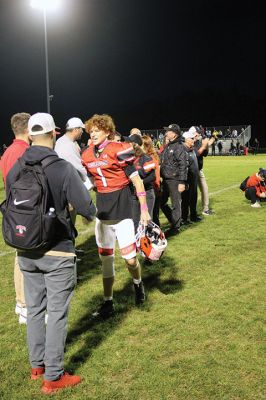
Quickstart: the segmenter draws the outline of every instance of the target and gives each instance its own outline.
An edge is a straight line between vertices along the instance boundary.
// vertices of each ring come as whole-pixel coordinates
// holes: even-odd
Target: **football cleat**
[[[146,227],[140,224],[137,231],[136,238],[136,245],[139,252],[142,256],[151,261],[156,261],[160,259],[167,246],[167,241],[164,234],[158,225],[151,221],[150,221]]]

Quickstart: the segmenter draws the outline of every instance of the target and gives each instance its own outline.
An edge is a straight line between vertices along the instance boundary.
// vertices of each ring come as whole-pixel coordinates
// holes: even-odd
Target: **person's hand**
[[[178,184],[178,191],[181,193],[185,191],[185,184]]]
[[[262,192],[260,195],[260,198],[266,198],[266,192]]]
[[[151,218],[149,214],[148,210],[144,210],[146,211],[141,211],[140,220],[141,225],[144,225],[145,227],[147,226],[149,221],[151,221]]]
[[[211,145],[215,142],[216,138],[215,137],[211,137],[209,140],[209,143],[207,144]]]

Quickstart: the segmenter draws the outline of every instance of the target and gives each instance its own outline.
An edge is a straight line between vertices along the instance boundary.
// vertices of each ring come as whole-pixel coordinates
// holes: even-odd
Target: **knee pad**
[[[133,265],[131,265],[127,262],[130,260],[125,260],[127,267],[130,271],[134,271],[138,269],[140,266],[140,264],[137,258],[136,259],[136,263]]]
[[[102,274],[103,278],[111,278],[115,276],[114,261],[114,255],[103,256],[101,255],[98,257],[100,257],[102,264]]]

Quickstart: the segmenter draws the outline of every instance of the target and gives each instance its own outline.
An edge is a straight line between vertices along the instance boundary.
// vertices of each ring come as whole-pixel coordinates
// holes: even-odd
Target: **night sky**
[[[251,124],[253,138],[257,137],[266,148],[266,117],[265,8],[260,1],[247,2],[227,1],[129,0],[63,0],[61,10],[47,14],[50,82],[50,90],[54,97],[51,103],[51,112],[57,124],[63,128],[70,117],[77,116],[85,120],[95,113],[107,113],[113,116],[118,130],[125,135],[134,126],[144,129],[160,128],[171,123],[177,123],[185,127],[197,124],[208,126]],[[46,112],[46,94],[43,17],[41,11],[29,7],[30,0],[0,0],[1,110],[1,135],[0,144],[10,144],[13,138],[10,128],[10,117],[17,112]]]

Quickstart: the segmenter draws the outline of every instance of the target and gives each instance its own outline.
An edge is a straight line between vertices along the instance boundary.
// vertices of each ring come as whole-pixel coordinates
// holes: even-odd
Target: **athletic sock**
[[[140,284],[141,280],[141,278],[137,279],[134,279],[133,277],[133,283],[134,283],[138,285]]]
[[[104,296],[104,301],[112,301],[113,300],[113,296],[109,296],[108,298],[108,296]]]

